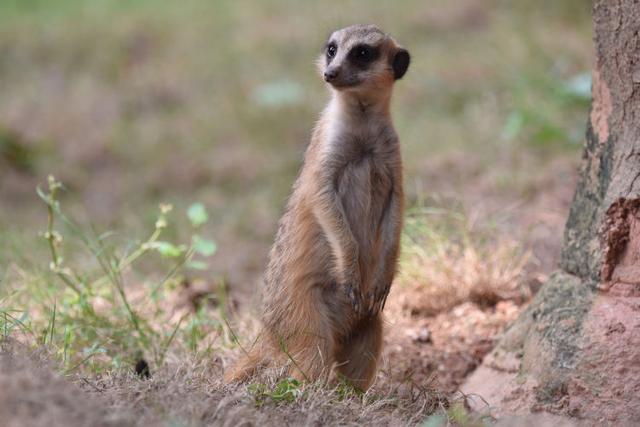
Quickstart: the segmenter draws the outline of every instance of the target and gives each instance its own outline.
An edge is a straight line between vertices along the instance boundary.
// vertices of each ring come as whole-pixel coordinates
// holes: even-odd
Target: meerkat
[[[355,25],[331,33],[317,64],[332,95],[315,128],[300,171],[278,229],[262,289],[263,308],[262,315],[263,330],[255,344],[239,362],[225,373],[226,382],[243,380],[261,367],[287,365],[291,376],[300,380],[313,381],[333,375],[347,380],[355,387],[365,391],[374,380],[381,351],[383,327],[381,314],[396,271],[404,207],[401,158],[399,142],[390,113],[390,103],[394,82],[404,76],[410,62],[410,54],[389,36],[373,25]]]

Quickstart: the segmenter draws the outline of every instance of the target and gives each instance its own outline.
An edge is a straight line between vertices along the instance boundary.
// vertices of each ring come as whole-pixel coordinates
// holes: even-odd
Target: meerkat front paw
[[[380,313],[383,309],[388,295],[388,289],[376,289],[375,291],[371,291],[366,294],[366,312],[368,316],[373,316]]]
[[[347,299],[351,306],[355,312],[359,313],[363,307],[361,293],[359,288],[348,282],[344,287]]]

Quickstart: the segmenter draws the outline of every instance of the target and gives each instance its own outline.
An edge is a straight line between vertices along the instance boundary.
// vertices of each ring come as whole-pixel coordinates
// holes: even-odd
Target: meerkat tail
[[[225,370],[223,378],[225,383],[242,382],[254,375],[259,368],[265,363],[264,356],[258,347],[254,347],[247,352],[244,356],[231,367]]]

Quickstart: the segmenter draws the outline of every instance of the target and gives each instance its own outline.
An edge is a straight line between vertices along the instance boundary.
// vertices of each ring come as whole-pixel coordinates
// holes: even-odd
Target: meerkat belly
[[[365,270],[369,270],[366,266],[377,261],[379,243],[379,232],[381,220],[391,191],[391,181],[385,170],[374,157],[368,156],[353,162],[349,163],[345,168],[338,182],[338,190],[345,213],[359,247],[360,262]]]

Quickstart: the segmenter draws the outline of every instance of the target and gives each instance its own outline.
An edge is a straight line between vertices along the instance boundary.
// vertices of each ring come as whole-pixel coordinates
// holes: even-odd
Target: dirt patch
[[[546,164],[528,184],[524,196],[504,191],[492,184],[491,177],[483,174],[478,178],[465,177],[463,184],[439,182],[449,164],[425,168],[432,172],[435,186],[443,189],[444,193],[461,194],[473,223],[496,223],[494,237],[498,242],[502,236],[517,240],[522,250],[529,251],[530,255],[522,266],[522,258],[511,258],[513,262],[505,263],[498,252],[499,248],[492,246],[493,251],[488,256],[480,255],[470,263],[461,256],[461,262],[466,266],[475,265],[485,273],[490,270],[491,274],[473,274],[480,282],[493,287],[503,282],[495,299],[488,304],[475,304],[470,292],[453,306],[445,304],[440,296],[431,294],[421,286],[394,286],[389,298],[388,311],[389,321],[385,355],[398,372],[397,376],[409,375],[422,380],[434,379],[443,391],[450,393],[458,389],[467,377],[472,373],[526,306],[528,294],[519,291],[518,283],[525,284],[534,295],[555,268],[560,252],[562,232],[572,198],[575,181],[575,163],[563,159]],[[452,264],[452,273],[445,277],[435,277],[433,273],[443,269],[442,265],[432,265],[420,275],[422,279],[431,277],[449,287],[456,287],[463,276],[469,277],[460,266],[455,266],[450,253],[438,263]],[[491,375],[483,377],[479,372],[479,383],[490,384],[492,376],[516,372],[520,365],[520,360],[497,360]],[[475,168],[457,160],[456,165],[465,164],[462,176]],[[480,406],[487,407],[481,398]],[[477,284],[473,283],[470,287],[475,289]],[[507,244],[505,254],[510,252]]]
[[[490,352],[506,326],[513,322],[519,313],[520,307],[511,301],[503,301],[490,308],[484,307],[468,302],[459,305],[451,310],[434,316],[426,317],[411,315],[411,311],[403,307],[401,295],[394,295],[389,308],[386,342],[384,357],[388,362],[393,379],[399,381],[403,378],[409,378],[418,383],[436,382],[437,388],[446,393],[454,393],[463,381],[480,363],[486,354]]]

